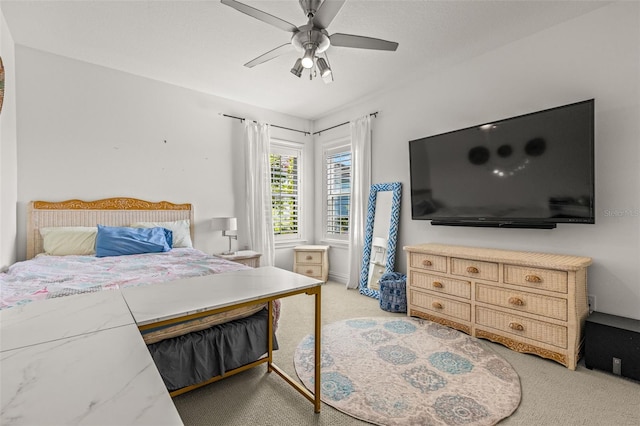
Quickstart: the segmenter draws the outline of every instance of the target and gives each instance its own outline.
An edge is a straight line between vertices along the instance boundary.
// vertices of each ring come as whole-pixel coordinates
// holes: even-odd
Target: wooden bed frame
[[[167,201],[153,202],[132,198],[109,198],[92,201],[70,200],[59,202],[35,201],[29,203],[27,222],[27,249],[26,258],[30,259],[43,251],[43,242],[39,229],[44,227],[82,226],[91,227],[98,224],[110,226],[128,226],[135,222],[161,222],[181,220],[189,220],[191,237],[193,241],[193,224],[194,212],[191,204],[175,204]]]

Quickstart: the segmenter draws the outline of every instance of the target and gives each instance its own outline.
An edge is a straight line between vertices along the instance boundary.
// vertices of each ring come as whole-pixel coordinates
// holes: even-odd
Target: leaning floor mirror
[[[396,245],[400,210],[401,182],[375,184],[371,186],[368,204],[368,211],[365,230],[365,236],[359,287],[360,293],[375,298],[379,298],[379,279],[385,273],[394,271],[396,252]]]

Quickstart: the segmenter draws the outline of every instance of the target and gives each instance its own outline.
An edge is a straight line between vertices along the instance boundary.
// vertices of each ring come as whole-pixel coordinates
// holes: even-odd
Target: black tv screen
[[[558,223],[594,223],[594,99],[584,101],[414,140],[409,141],[412,220],[431,220],[433,224],[483,226],[553,228]]]

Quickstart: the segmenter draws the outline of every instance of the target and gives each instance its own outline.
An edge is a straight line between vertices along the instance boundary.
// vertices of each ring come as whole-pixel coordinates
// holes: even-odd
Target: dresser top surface
[[[328,245],[301,245],[294,247],[294,250],[299,251],[326,251],[328,250],[330,246]]]
[[[222,254],[216,255],[228,260],[240,260],[258,257],[262,257],[262,254],[258,252],[250,250],[242,250],[229,254]]]
[[[592,264],[592,259],[588,257],[570,255],[546,253],[487,248],[453,245],[433,243],[413,245],[403,247],[404,251],[446,256],[459,257],[476,260],[507,263],[513,264],[565,270],[575,270],[587,267]]]

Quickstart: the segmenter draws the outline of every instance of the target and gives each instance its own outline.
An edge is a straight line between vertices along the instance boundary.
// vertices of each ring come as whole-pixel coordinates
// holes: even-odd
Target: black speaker
[[[592,312],[587,319],[585,326],[585,366],[589,369],[595,368],[640,381],[640,320],[633,319],[596,312]]]

